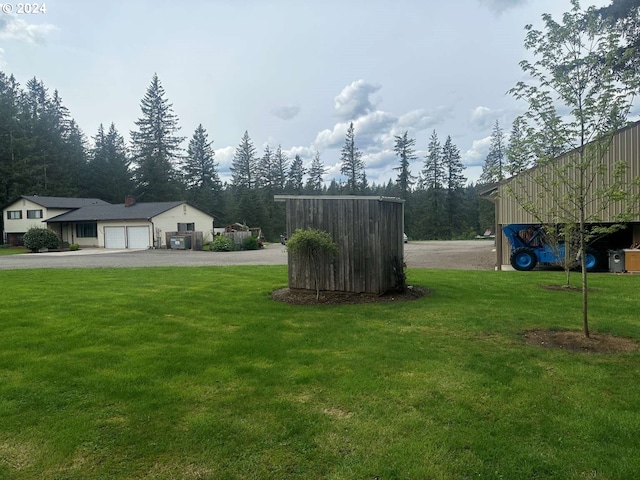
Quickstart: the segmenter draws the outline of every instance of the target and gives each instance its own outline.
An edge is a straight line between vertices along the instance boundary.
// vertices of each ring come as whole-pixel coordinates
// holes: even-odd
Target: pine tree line
[[[415,140],[406,133],[395,137],[394,151],[398,159],[397,178],[382,185],[368,184],[362,153],[358,147],[353,123],[349,124],[341,154],[341,172],[346,181],[333,180],[325,186],[326,169],[318,151],[306,169],[304,160],[298,155],[290,160],[279,144],[274,148],[267,145],[262,153],[258,153],[248,132],[244,134],[234,154],[230,183],[221,183],[213,145],[205,128],[200,123],[189,140],[186,152],[180,147],[186,138],[179,135],[179,121],[156,74],[153,78],[140,104],[141,114],[130,134],[129,146],[112,122],[107,129],[101,124],[90,144],[64,105],[57,91],[51,94],[42,82],[33,77],[22,89],[13,76],[0,72],[0,203],[5,204],[24,194],[95,197],[114,203],[122,203],[126,195],[133,194],[145,202],[184,199],[215,216],[217,226],[238,222],[261,227],[267,238],[274,241],[285,231],[283,204],[273,202],[274,194],[341,194],[397,196],[406,199],[405,218],[407,234],[414,239],[458,238],[472,235],[493,224],[482,225],[480,212],[483,201],[479,200],[474,186],[466,186],[459,151],[449,136],[441,147],[435,130],[431,135],[428,151],[418,176],[411,175],[411,164],[416,161]]]

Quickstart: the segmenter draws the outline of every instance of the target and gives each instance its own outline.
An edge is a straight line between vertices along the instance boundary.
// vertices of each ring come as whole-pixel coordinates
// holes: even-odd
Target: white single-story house
[[[45,225],[57,233],[61,241],[86,247],[120,248],[136,248],[165,247],[164,232],[187,232],[202,231],[205,237],[213,237],[213,216],[183,201],[136,203],[135,197],[127,197],[124,204],[113,205],[98,199],[68,199],[67,208],[63,208],[64,203],[61,198],[51,197],[23,196],[3,209],[5,228],[4,235],[5,241],[15,243],[31,227]],[[37,217],[29,213],[35,205],[39,205],[41,210]],[[23,218],[29,222],[18,222]]]

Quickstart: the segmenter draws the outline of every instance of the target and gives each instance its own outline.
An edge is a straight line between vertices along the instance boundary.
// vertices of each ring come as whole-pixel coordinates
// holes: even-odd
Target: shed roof
[[[73,211],[56,216],[47,220],[48,223],[72,222],[106,221],[113,220],[149,220],[175,207],[187,203],[184,201],[176,201],[172,202],[157,202],[139,203],[129,206],[122,204],[92,205],[83,207]]]

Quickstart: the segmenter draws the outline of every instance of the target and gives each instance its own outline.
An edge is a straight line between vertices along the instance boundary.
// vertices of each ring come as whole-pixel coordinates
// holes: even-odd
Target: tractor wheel
[[[510,262],[514,269],[521,271],[529,271],[533,269],[537,264],[537,257],[533,249],[525,247],[520,247],[515,250],[511,255]]]
[[[585,260],[586,265],[586,269],[589,273],[595,270],[599,267],[599,261],[598,256],[596,252],[592,250],[587,250]]]

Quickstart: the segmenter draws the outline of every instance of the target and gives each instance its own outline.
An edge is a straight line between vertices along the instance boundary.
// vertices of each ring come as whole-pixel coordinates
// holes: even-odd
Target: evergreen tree
[[[86,165],[86,154],[84,137],[77,125],[70,116],[57,90],[52,97],[42,82],[34,78],[27,82],[25,91],[21,93],[21,103],[24,109],[20,116],[24,124],[27,138],[24,147],[24,159],[29,169],[28,191],[42,195],[73,196],[81,193],[80,184],[83,170]]]
[[[416,159],[414,145],[415,147],[415,139],[408,137],[408,131],[407,131],[401,136],[395,136],[395,141],[394,150],[400,161],[400,165],[394,169],[399,171],[399,173],[396,181],[399,187],[401,197],[406,198],[411,189],[411,187],[415,182],[415,177],[411,175],[409,168],[411,161]]]
[[[271,191],[274,185],[273,170],[274,172],[273,161],[273,153],[271,150],[269,145],[266,145],[262,156],[257,164],[256,171],[256,186],[269,189]]]
[[[308,172],[308,177],[306,187],[309,192],[314,193],[321,193],[324,185],[323,178],[326,173],[325,167],[320,157],[319,152],[316,152]]]
[[[448,136],[442,149],[442,159],[446,182],[446,188],[451,191],[455,190],[459,190],[463,188],[467,178],[462,173],[465,168],[461,160],[459,149],[454,145],[450,136]]]
[[[340,193],[342,188],[340,184],[335,180],[337,179],[332,179],[328,187],[327,186],[326,194],[329,195],[336,195]]]
[[[485,184],[503,181],[505,177],[506,165],[505,156],[504,133],[497,120],[496,120],[491,137],[491,144],[489,153],[486,158],[480,178],[479,183]]]
[[[454,145],[450,136],[448,136],[442,149],[443,164],[445,172],[447,192],[446,193],[446,208],[448,221],[449,235],[452,238],[461,234],[463,225],[461,214],[463,211],[463,190],[466,179],[462,173],[464,169],[461,159],[459,149]]]
[[[215,153],[211,145],[213,142],[208,140],[208,135],[202,124],[199,124],[189,142],[187,154],[183,164],[183,168],[186,184],[190,190],[197,189],[206,189],[211,190],[220,188],[220,181],[218,171],[218,165],[215,161]]]
[[[232,165],[230,169],[232,173],[232,186],[237,189],[250,189],[255,187],[257,182],[257,165],[255,149],[247,131],[245,131],[240,143],[236,149]]]
[[[29,177],[30,169],[25,159],[24,151],[26,134],[25,125],[21,120],[22,107],[20,86],[13,75],[8,76],[0,71],[0,204],[4,205],[15,198],[26,190],[26,182]]]
[[[134,172],[138,194],[144,197],[145,202],[175,200],[180,195],[181,189],[179,174],[176,168],[176,164],[180,159],[180,145],[184,138],[176,135],[180,128],[178,124],[178,118],[173,112],[172,106],[165,97],[165,92],[156,73],[154,75],[144,97],[141,102],[142,115],[135,123],[138,129],[131,132]]]
[[[87,177],[88,196],[96,197],[111,203],[122,203],[125,196],[132,193],[134,185],[131,176],[130,161],[124,138],[119,133],[112,122],[106,134],[101,123],[94,139],[94,145],[90,155]]]
[[[212,212],[217,206],[221,184],[218,172],[218,165],[215,161],[215,153],[211,145],[213,142],[208,140],[208,135],[203,126],[199,124],[189,142],[186,159],[183,165],[184,176],[187,188],[187,195],[189,200],[207,211]]]
[[[424,189],[441,189],[445,183],[445,172],[442,157],[442,150],[436,131],[434,130],[431,135],[427,153],[425,157],[423,169],[421,173],[420,185]]]
[[[303,180],[305,172],[302,159],[299,155],[295,155],[294,160],[291,164],[288,175],[286,189],[288,194],[294,194],[298,195],[302,193],[304,186],[304,182]]]
[[[353,195],[362,192],[366,185],[362,185],[366,180],[364,168],[364,163],[362,159],[362,154],[355,144],[355,136],[353,122],[351,122],[345,137],[345,144],[341,151],[341,173],[347,177],[345,189],[347,193]]]
[[[86,137],[73,118],[69,120],[63,143],[63,149],[64,161],[61,167],[65,170],[60,180],[57,190],[60,195],[69,196],[87,196],[88,192],[87,187],[84,182],[87,173],[88,163],[88,150]]]
[[[284,191],[287,180],[288,159],[286,155],[282,150],[279,144],[277,149],[273,156],[272,170],[273,186],[277,192],[282,192]]]
[[[506,171],[509,176],[515,175],[527,169],[531,166],[531,154],[527,143],[525,140],[526,130],[526,126],[522,117],[518,117],[513,122],[511,132],[505,154],[507,159]]]
[[[420,187],[425,190],[425,194],[419,196],[421,201],[415,206],[419,209],[414,213],[420,215],[421,219],[417,222],[420,228],[424,233],[427,239],[440,239],[449,237],[449,230],[447,226],[444,196],[445,197],[444,187],[446,183],[445,171],[441,146],[435,129],[431,135],[421,174]]]

